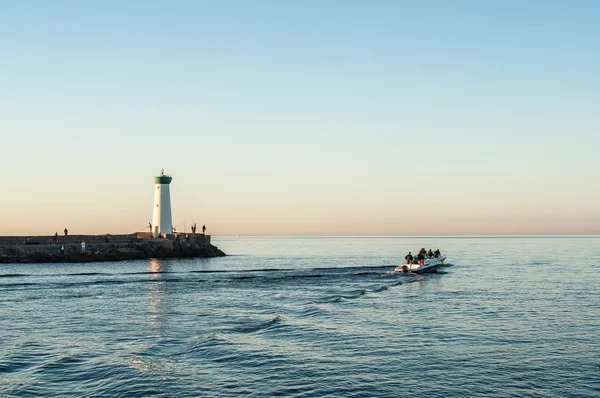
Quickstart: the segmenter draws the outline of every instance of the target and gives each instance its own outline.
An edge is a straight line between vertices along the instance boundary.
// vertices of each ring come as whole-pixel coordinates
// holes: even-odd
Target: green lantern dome
[[[160,176],[154,177],[153,179],[155,184],[170,184],[171,180],[172,182],[172,177],[164,174],[164,168],[161,172]]]

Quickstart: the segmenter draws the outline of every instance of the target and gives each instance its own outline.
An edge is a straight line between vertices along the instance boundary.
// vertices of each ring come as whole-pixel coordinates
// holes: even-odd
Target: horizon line
[[[213,237],[296,237],[300,238],[305,237],[321,237],[325,238],[330,237],[347,237],[351,238],[353,237],[358,238],[360,237],[365,238],[388,237],[436,237],[474,237],[472,238],[481,237],[600,237],[600,234],[520,234],[522,235],[515,234],[508,235],[496,234],[452,235],[453,234],[433,235],[425,235],[421,234],[413,235],[259,235],[241,234],[237,235],[224,234],[220,235],[210,235]]]
[[[396,237],[419,238],[484,238],[503,237],[507,238],[530,237],[600,237],[600,234],[443,234],[435,235],[437,234],[393,235],[379,235],[375,234],[369,235],[313,235],[309,234],[303,235],[292,234],[288,235],[284,234],[277,235],[229,234],[220,234],[216,235],[210,234],[205,234],[214,237],[259,237],[272,238],[283,237],[288,238],[292,237],[297,238],[352,238],[375,238]],[[95,236],[118,235],[135,235],[139,231],[130,233],[111,233],[89,234],[70,234],[70,236]],[[38,235],[0,235],[0,237],[27,237],[38,236],[40,237],[49,236],[53,237],[54,235],[49,235],[42,234]],[[191,234],[191,232],[177,232],[177,234]],[[59,235],[61,238],[63,235]]]

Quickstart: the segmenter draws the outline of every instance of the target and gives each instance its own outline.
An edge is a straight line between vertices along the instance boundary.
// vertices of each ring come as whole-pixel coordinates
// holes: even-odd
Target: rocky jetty
[[[130,260],[154,258],[188,258],[225,256],[224,252],[212,245],[210,235],[196,234],[182,234],[170,235],[165,238],[151,238],[149,233],[140,233],[127,235],[79,235],[59,236],[57,242],[55,236],[40,236],[0,237],[0,263],[45,263],[68,262],[96,262]],[[85,242],[85,251],[82,251],[81,242]],[[64,253],[60,250],[64,246]]]

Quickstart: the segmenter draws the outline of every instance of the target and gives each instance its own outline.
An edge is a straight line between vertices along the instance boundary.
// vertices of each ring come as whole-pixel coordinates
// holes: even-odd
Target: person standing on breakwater
[[[148,226],[151,233],[152,231],[152,225],[149,221]]]
[[[58,243],[59,239],[57,231],[55,234],[55,243]]]
[[[86,244],[83,240],[81,243],[81,253],[85,253],[86,251]]]
[[[67,236],[68,236],[68,230],[66,227],[64,230],[64,235]]]
[[[206,229],[205,225],[203,225],[202,228],[202,234],[205,235]]]
[[[63,246],[62,244],[60,249],[61,255],[65,256],[64,255],[65,253],[65,249],[64,244]]]

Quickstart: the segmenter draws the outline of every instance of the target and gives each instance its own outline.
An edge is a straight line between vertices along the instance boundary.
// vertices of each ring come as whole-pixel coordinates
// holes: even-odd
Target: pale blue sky
[[[0,3],[0,133],[2,140],[1,167],[11,181],[2,190],[0,233],[53,233],[69,225],[74,233],[128,232],[142,228],[150,220],[153,190],[151,177],[163,168],[171,174],[174,223],[205,222],[213,234],[441,234],[600,233],[600,39],[600,2],[591,1],[561,2],[473,1],[315,1],[149,2],[15,1]]]

